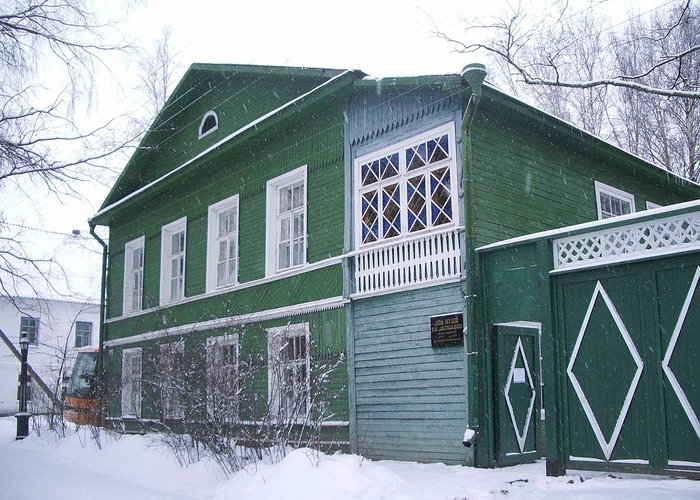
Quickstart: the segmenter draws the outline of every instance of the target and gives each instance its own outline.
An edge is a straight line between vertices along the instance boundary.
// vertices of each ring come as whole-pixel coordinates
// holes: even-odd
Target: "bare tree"
[[[700,99],[700,89],[697,76],[684,82],[687,89],[676,83],[654,82],[653,75],[682,67],[692,55],[700,52],[700,41],[689,40],[681,46],[665,51],[660,45],[652,60],[644,60],[645,66],[632,68],[628,71],[619,71],[616,67],[598,66],[595,73],[584,74],[569,71],[572,44],[561,38],[569,29],[570,16],[568,1],[558,1],[558,7],[542,21],[542,12],[537,13],[538,22],[518,5],[505,16],[496,18],[489,22],[467,23],[466,36],[471,36],[474,32],[487,30],[493,34],[488,42],[465,42],[439,31],[437,35],[453,44],[458,52],[467,53],[484,51],[504,61],[525,84],[532,85],[579,89],[587,89],[612,86],[631,89],[640,92],[672,97]],[[659,44],[682,26],[683,20],[691,10],[691,0],[686,0],[674,19],[669,19],[660,38],[650,38],[654,43]],[[601,33],[579,32],[578,36],[588,38]],[[605,0],[592,3],[590,8],[605,3]],[[538,47],[539,51],[533,51],[531,47]],[[636,34],[640,37],[649,37],[644,34]],[[594,56],[596,52],[590,52],[588,56]]]
[[[466,37],[479,30],[488,30],[490,41],[481,43],[462,42],[438,31],[439,36],[453,43],[461,53],[485,50],[493,61],[492,79],[515,94],[535,102],[539,107],[680,175],[696,180],[698,176],[700,129],[700,14],[697,4],[686,0],[673,6],[664,5],[642,14],[629,14],[628,20],[614,25],[599,13],[605,1],[592,2],[582,12],[571,12],[568,2],[555,1],[558,8],[536,15],[516,5],[508,15],[489,22],[468,23]]]
[[[700,157],[700,102],[696,99],[688,99],[636,93],[629,89],[621,89],[616,96],[617,122],[612,127],[623,131],[616,139],[624,147],[693,180],[697,180]],[[665,12],[654,13],[648,20],[635,19],[626,25],[623,32],[613,36],[615,63],[620,71],[629,72],[641,67],[649,67],[664,54],[682,52],[687,45],[700,44],[700,10],[695,3],[682,7],[678,6]],[[692,91],[700,88],[700,52],[694,52],[673,64],[654,70],[643,78],[652,85]],[[641,38],[640,33],[647,34]]]
[[[175,82],[176,75],[180,72],[181,66],[178,59],[179,53],[178,49],[174,47],[172,40],[172,28],[166,25],[162,30],[160,37],[155,40],[151,50],[143,52],[138,62],[140,80],[137,90],[144,96],[148,103],[148,113],[146,127],[154,119],[163,108]]]
[[[90,102],[94,89],[93,76],[98,69],[106,69],[102,57],[125,48],[107,40],[112,34],[110,27],[97,21],[83,0],[3,0],[0,4],[0,189],[7,191],[49,192],[59,196],[78,196],[79,182],[100,179],[107,168],[104,159],[130,142],[131,138],[118,138],[109,121],[95,127],[84,128],[75,118],[77,104]],[[46,266],[60,267],[50,259],[43,259],[28,252],[21,229],[12,226],[0,210],[0,295],[16,295],[17,286],[23,283],[34,289],[33,282],[38,277],[46,277]]]

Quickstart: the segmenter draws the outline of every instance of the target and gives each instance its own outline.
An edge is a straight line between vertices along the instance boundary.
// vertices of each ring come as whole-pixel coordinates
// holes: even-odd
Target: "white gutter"
[[[265,114],[225,137],[179,166],[108,206],[100,210],[88,220],[90,221],[110,211],[131,199],[138,196],[201,158],[220,146],[240,135],[250,129],[255,127],[272,116],[282,111],[337,80],[352,72],[352,70],[345,70],[340,74],[326,81],[320,85]]]

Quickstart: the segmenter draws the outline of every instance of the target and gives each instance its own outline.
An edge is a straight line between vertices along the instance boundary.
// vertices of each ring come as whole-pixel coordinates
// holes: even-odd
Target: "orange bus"
[[[99,422],[99,417],[97,393],[97,368],[98,348],[90,346],[79,349],[71,375],[66,388],[64,400],[64,419],[77,424],[95,424]]]

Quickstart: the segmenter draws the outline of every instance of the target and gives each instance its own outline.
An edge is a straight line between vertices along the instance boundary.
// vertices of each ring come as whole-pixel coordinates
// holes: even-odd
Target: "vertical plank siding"
[[[356,426],[358,450],[364,455],[373,458],[465,463],[470,455],[461,442],[467,420],[467,384],[463,347],[431,347],[430,316],[458,312],[462,309],[462,293],[459,285],[455,284],[403,292],[355,301],[353,305],[354,311],[355,348],[354,369],[357,418]]]

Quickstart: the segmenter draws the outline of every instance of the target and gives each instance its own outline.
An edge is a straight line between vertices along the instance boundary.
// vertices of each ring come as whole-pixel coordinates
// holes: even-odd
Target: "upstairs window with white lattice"
[[[355,163],[356,194],[355,198],[356,234],[358,246],[406,236],[456,223],[456,168],[453,124],[449,124],[373,153],[358,158]]]

